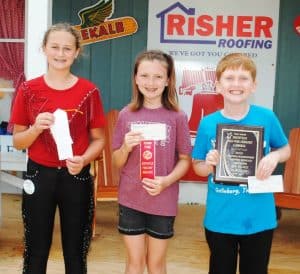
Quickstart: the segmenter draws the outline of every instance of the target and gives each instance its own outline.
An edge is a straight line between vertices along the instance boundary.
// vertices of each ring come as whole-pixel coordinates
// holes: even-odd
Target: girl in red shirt
[[[13,134],[13,144],[18,149],[27,149],[29,156],[23,194],[22,209],[24,226],[25,242],[23,273],[38,274],[46,273],[47,262],[52,239],[55,213],[57,206],[59,209],[63,252],[65,264],[65,273],[72,274],[80,274],[87,273],[86,259],[92,232],[92,223],[94,211],[94,184],[89,171],[90,167],[89,163],[99,155],[104,146],[104,114],[98,88],[92,83],[71,73],[71,66],[80,53],[80,34],[68,24],[60,23],[49,28],[45,34],[42,46],[49,66],[46,74],[23,83],[19,89],[13,107],[11,121],[14,125]],[[73,157],[61,160],[58,155],[58,150],[50,129],[55,120],[54,113],[58,109],[66,111],[72,142]]]

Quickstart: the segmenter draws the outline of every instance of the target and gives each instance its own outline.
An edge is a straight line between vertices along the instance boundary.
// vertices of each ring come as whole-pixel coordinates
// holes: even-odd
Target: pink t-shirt
[[[103,127],[105,123],[105,118],[100,97],[99,91],[93,83],[85,79],[81,78],[70,88],[65,90],[56,90],[49,87],[45,82],[43,76],[24,82],[19,89],[14,103],[10,123],[15,124],[29,126],[34,124],[36,116],[42,112],[48,112],[52,113],[59,108],[67,112],[69,122],[70,132],[73,142],[72,146],[74,155],[82,155],[89,145],[89,135],[90,129]],[[49,130],[45,130],[34,142],[28,149],[29,158],[38,163],[50,167],[65,166],[65,161],[59,161],[55,142]]]
[[[181,111],[171,111],[164,108],[152,109],[143,108],[138,111],[133,112],[126,107],[120,111],[117,123],[115,128],[112,145],[113,150],[120,148],[124,140],[124,136],[130,129],[131,123],[139,123],[143,124],[152,123],[165,123],[167,131],[167,137],[165,141],[155,141],[156,157],[155,172],[157,176],[167,176],[174,168],[178,159],[178,154],[184,154],[189,155],[191,152],[191,145],[187,117],[185,113]],[[139,167],[140,161],[140,146],[136,146],[129,155],[128,159],[121,172],[119,188],[119,203],[125,206],[144,212],[157,215],[170,216],[176,216],[177,212],[177,208],[179,187],[178,182],[174,183],[157,196],[151,196],[143,189],[140,177],[140,171]]]

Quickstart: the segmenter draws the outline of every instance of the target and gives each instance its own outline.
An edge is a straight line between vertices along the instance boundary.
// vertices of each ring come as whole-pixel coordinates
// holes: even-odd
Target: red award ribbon
[[[155,175],[155,141],[153,140],[143,140],[145,141],[141,141],[140,148],[140,171],[141,179],[146,178],[154,179]]]

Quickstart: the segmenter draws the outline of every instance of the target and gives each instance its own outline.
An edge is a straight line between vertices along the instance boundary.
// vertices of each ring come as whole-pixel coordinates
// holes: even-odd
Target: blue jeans
[[[38,164],[29,159],[27,169],[26,179],[32,180],[35,190],[33,194],[28,194],[23,191],[22,210],[24,229],[25,243],[23,273],[30,274],[42,274],[46,273],[47,264],[49,252],[51,246],[56,208],[58,207],[60,218],[62,245],[65,267],[65,273],[70,274],[83,274],[87,273],[87,267],[86,260],[92,233],[92,224],[94,212],[94,187],[92,178],[89,172],[89,166],[86,166],[79,175],[74,176],[69,174],[66,168],[56,168],[46,167]]]

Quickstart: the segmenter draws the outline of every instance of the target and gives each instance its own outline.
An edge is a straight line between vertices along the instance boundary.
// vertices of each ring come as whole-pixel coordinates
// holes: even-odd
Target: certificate
[[[141,132],[141,133],[143,136],[144,140],[152,140],[157,141],[162,140],[166,140],[167,132],[166,128],[166,124],[160,123],[152,123],[144,124],[132,123],[131,126],[131,130],[134,131]]]
[[[216,168],[214,176],[214,181],[218,183],[241,184],[248,184],[248,176],[253,176],[255,175],[259,160],[262,158],[263,152],[263,136],[264,132],[263,127],[255,126],[247,126],[220,124],[217,127],[216,149],[220,152],[220,160]]]

